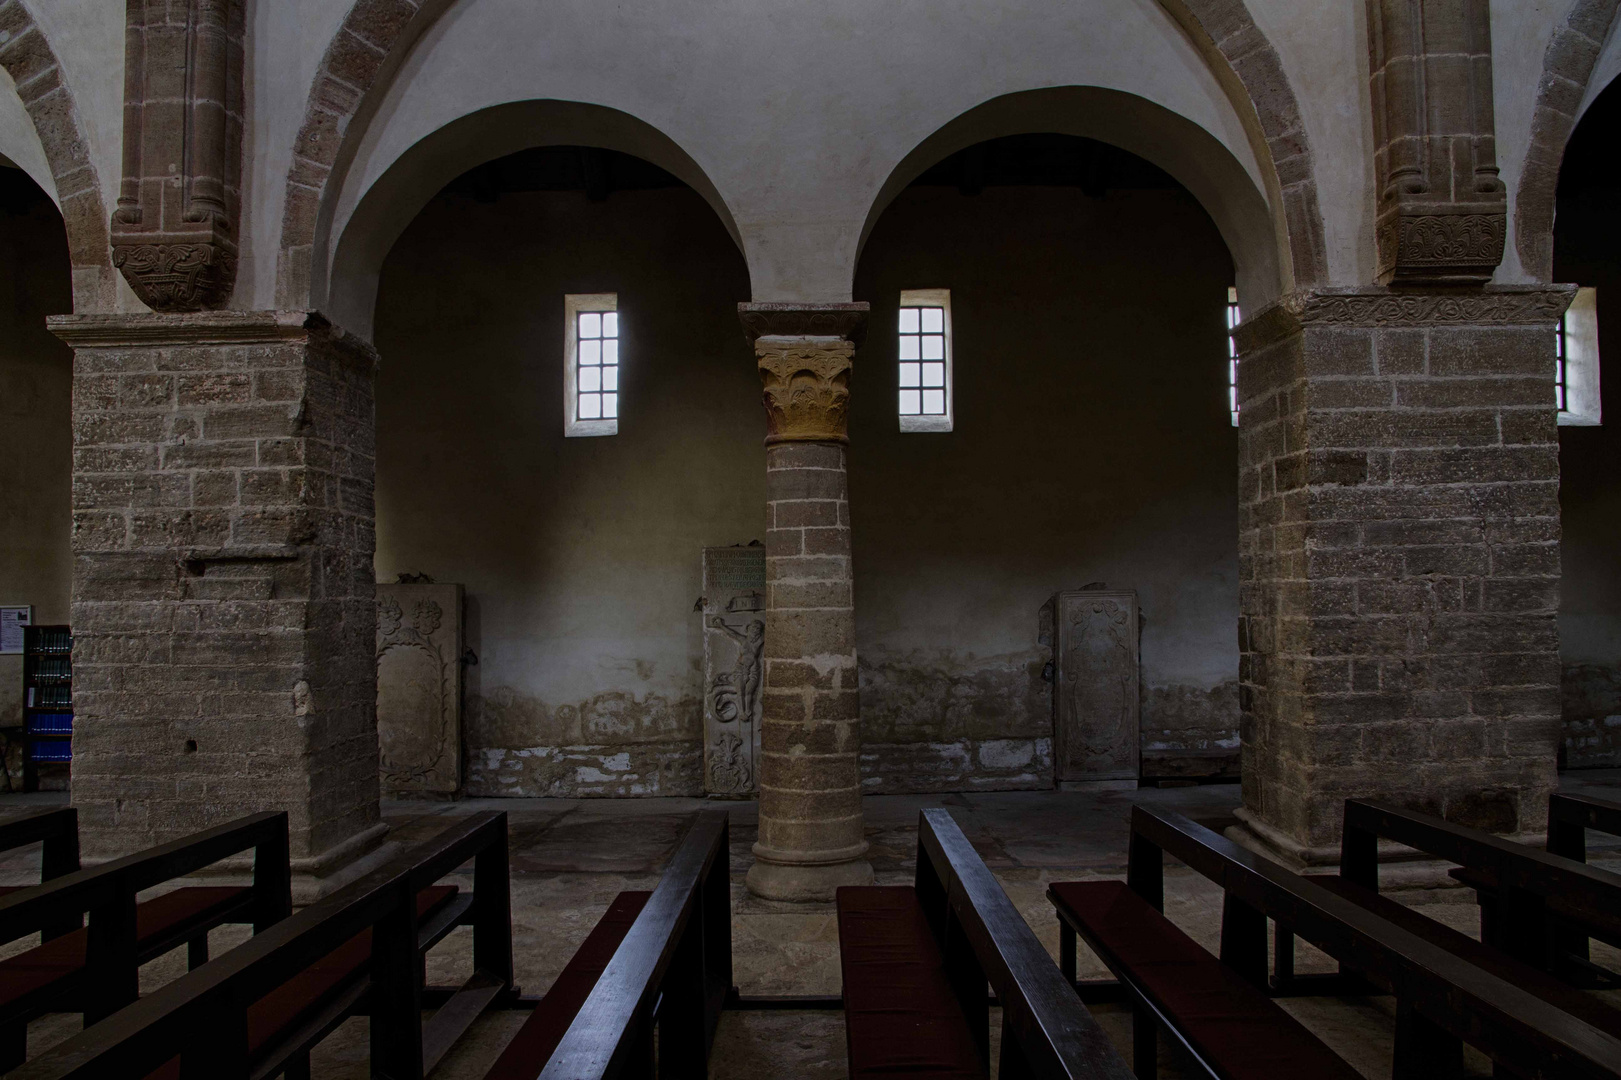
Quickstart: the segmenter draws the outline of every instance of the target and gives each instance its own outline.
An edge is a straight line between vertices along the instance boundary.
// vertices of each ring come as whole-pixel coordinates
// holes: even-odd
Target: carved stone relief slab
[[[378,584],[377,590],[377,711],[381,783],[384,795],[413,794],[455,795],[461,786],[461,722],[462,586],[458,584]]]
[[[716,794],[746,795],[756,792],[762,701],[766,566],[764,548],[759,546],[703,548],[703,595],[705,775],[705,791]]]
[[[1055,683],[1054,699],[1056,776],[1060,782],[1137,779],[1140,759],[1139,622],[1136,592],[1084,590],[1059,593],[1053,600]]]

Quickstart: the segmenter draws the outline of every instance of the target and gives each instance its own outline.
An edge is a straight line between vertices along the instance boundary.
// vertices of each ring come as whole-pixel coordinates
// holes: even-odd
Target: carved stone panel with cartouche
[[[418,794],[455,795],[461,787],[461,722],[462,586],[458,584],[377,584],[377,710],[381,785],[384,795]]]
[[[1056,778],[1061,782],[1137,779],[1140,761],[1139,626],[1137,598],[1134,591],[1082,590],[1058,593],[1052,605],[1055,678],[1054,699]]]
[[[703,597],[701,603],[704,633],[704,683],[705,789],[712,794],[747,795],[757,791],[764,657],[766,564],[764,547],[756,545],[703,548]]]

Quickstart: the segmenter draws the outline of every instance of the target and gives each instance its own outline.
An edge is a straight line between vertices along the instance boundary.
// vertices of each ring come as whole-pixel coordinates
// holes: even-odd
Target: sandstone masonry
[[[1240,329],[1240,524],[1244,822],[1265,839],[1307,861],[1335,861],[1342,799],[1383,796],[1497,832],[1537,831],[1554,778],[1560,711],[1558,454],[1552,386],[1554,326],[1573,294],[1566,287],[1415,293],[1378,290],[1331,290],[1287,296]]]
[[[295,871],[317,878],[375,845],[387,828],[379,822],[374,672],[373,351],[303,311],[183,315],[68,316],[51,319],[52,329],[75,348],[73,439],[75,693],[74,794],[86,856],[106,859],[253,811],[288,809]]]

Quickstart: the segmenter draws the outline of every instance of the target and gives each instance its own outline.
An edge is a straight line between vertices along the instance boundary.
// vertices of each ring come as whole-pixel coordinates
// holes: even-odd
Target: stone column
[[[387,828],[379,821],[375,705],[373,351],[311,314],[296,312],[209,312],[201,313],[54,317],[50,327],[75,349],[73,403],[74,703],[72,791],[86,857],[103,860],[257,810],[289,810],[293,864],[305,897],[330,886],[332,873],[377,846]]]
[[[852,357],[869,309],[865,303],[826,305],[740,304],[740,317],[754,342],[767,416],[767,599],[758,839],[747,881],[752,893],[776,900],[829,900],[839,886],[872,883],[860,799],[860,709],[854,626],[849,509],[846,476],[847,410]]]
[[[1371,287],[1289,295],[1240,328],[1240,435],[1241,697],[1243,712],[1243,819],[1249,835],[1304,863],[1337,863],[1343,799],[1378,796],[1503,834],[1543,828],[1547,793],[1555,783],[1560,710],[1558,449],[1553,394],[1555,325],[1573,292],[1559,287],[1400,292]]]

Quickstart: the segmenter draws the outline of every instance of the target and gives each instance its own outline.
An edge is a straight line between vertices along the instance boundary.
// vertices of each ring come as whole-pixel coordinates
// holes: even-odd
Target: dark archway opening
[[[479,165],[447,184],[406,227],[383,263],[377,305],[377,570],[380,583],[409,572],[465,586],[467,641],[479,663],[465,668],[466,791],[473,796],[701,795],[702,637],[697,613],[702,547],[750,542],[763,534],[764,478],[759,380],[735,310],[750,295],[746,264],[726,228],[703,196],[658,166],[621,152],[581,146],[549,146],[522,151]],[[616,294],[620,347],[618,433],[602,437],[565,437],[565,295]]]
[[[72,280],[64,220],[48,195],[20,169],[0,165],[0,523],[0,603],[31,605],[35,625],[68,624],[71,587],[72,474],[71,401],[73,390],[72,351],[46,329],[46,316],[72,312]],[[22,656],[0,654],[0,727],[20,727],[24,722]],[[22,777],[21,742],[10,739],[6,745],[7,784],[20,785]],[[61,789],[66,787],[66,765],[41,765],[40,787]],[[117,375],[86,381],[86,392],[117,393]]]
[[[1035,134],[994,139],[961,150],[922,172],[877,219],[856,274],[855,296],[873,305],[867,341],[857,361],[852,403],[850,472],[866,776],[884,790],[965,790],[1049,786],[1066,775],[1064,732],[1055,730],[1049,632],[1040,609],[1054,593],[1098,584],[1136,591],[1141,612],[1140,775],[1150,778],[1231,777],[1238,765],[1236,435],[1229,416],[1226,309],[1234,262],[1201,203],[1162,169],[1108,144],[1076,136]],[[901,291],[949,289],[953,338],[954,425],[950,432],[900,431],[898,306]],[[1085,757],[1084,740],[1070,737],[1067,757]]]
[[[1621,525],[1621,376],[1612,365],[1601,380],[1603,425],[1560,427],[1561,581],[1560,624],[1565,735],[1561,758],[1567,768],[1621,766],[1621,563],[1616,559],[1616,537]],[[1559,178],[1554,244],[1553,280],[1596,288],[1600,356],[1621,357],[1621,81],[1601,92],[1581,120],[1568,143]]]

